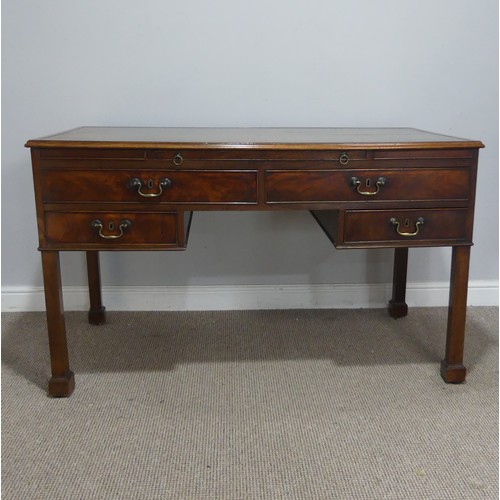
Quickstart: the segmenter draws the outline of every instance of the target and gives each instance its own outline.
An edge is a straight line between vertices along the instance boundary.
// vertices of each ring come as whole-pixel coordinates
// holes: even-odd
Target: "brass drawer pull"
[[[419,232],[420,226],[424,224],[424,219],[423,217],[419,217],[416,222],[415,225],[415,231],[413,232],[404,232],[400,231],[400,222],[393,218],[390,219],[390,223],[395,226],[396,226],[396,230],[398,234],[402,236],[409,237],[416,236]],[[404,223],[405,227],[409,226],[409,219],[406,219]]]
[[[129,180],[127,187],[131,189],[137,189],[138,194],[142,196],[147,198],[158,197],[162,195],[164,189],[170,188],[172,184],[171,180],[167,178],[161,178],[158,183],[159,191],[155,193],[145,193],[141,191],[142,187],[144,183],[140,179],[136,177]],[[147,187],[151,189],[153,186],[153,181],[150,179],[147,184]]]
[[[94,219],[96,220],[91,221],[91,227],[99,231],[99,237],[106,239],[116,239],[122,237],[125,231],[129,229],[132,225],[130,220],[126,219],[122,220],[119,225],[120,234],[116,235],[111,234],[107,235],[102,233],[103,227],[103,223],[98,219]],[[114,228],[114,223],[110,222],[107,227],[112,231]]]
[[[183,162],[183,158],[181,154],[179,153],[173,157],[173,162],[176,166],[180,166]]]
[[[339,160],[339,162],[343,165],[345,165],[349,163],[349,157],[347,153],[345,152],[344,152],[340,155]]]
[[[373,196],[379,193],[381,187],[385,185],[387,181],[386,177],[378,177],[376,184],[376,191],[360,191],[361,181],[356,177],[352,177],[351,180],[352,185],[354,186],[359,194],[366,196]],[[371,185],[371,180],[367,179],[365,183],[367,187]]]

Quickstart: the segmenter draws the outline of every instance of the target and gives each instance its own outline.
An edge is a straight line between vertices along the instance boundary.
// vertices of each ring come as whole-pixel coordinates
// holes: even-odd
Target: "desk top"
[[[25,147],[57,147],[62,148],[83,147],[102,148],[106,147],[133,148],[144,148],[148,147],[170,149],[176,148],[241,149],[302,149],[313,150],[336,149],[417,149],[454,148],[479,148],[484,146],[481,142],[428,132],[412,128],[172,128],[150,127],[81,127],[72,130],[28,141]]]

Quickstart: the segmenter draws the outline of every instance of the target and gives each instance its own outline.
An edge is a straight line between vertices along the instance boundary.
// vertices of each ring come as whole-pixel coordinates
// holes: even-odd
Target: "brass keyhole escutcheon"
[[[150,192],[146,193],[141,190],[144,186],[150,190],[154,188],[155,183],[154,179],[150,179],[143,181],[135,176],[127,182],[127,188],[134,190],[141,196],[145,198],[154,198],[158,197],[162,195],[164,189],[172,188],[172,181],[166,177],[158,179],[158,191],[151,193]]]
[[[396,218],[393,217],[388,220],[395,228],[397,233],[401,236],[407,237],[411,237],[415,236],[419,234],[420,227],[424,224],[425,221],[423,217],[418,218],[415,223],[415,229],[413,232],[409,231],[401,231],[400,226],[401,226],[400,222],[398,222]],[[410,220],[407,218],[403,221],[402,226],[407,229],[410,225]]]
[[[92,229],[97,230],[100,237],[108,240],[117,239],[123,236],[125,231],[128,231],[132,225],[131,221],[127,219],[121,220],[118,226],[119,234],[103,234],[102,229],[103,231],[104,226],[101,220],[96,219],[91,221],[90,225]],[[110,221],[107,225],[109,231],[111,232],[115,229],[115,225],[114,221]]]
[[[381,188],[386,185],[387,181],[386,177],[379,177],[375,184],[376,190],[370,190],[371,184],[371,179],[367,178],[365,181],[366,190],[361,190],[362,182],[358,177],[351,177],[351,185],[356,188],[357,193],[361,195],[368,196],[374,196],[378,194]]]

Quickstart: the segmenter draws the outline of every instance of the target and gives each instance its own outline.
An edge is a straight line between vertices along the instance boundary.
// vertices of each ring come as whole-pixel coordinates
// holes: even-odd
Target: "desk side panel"
[[[37,222],[39,244],[39,248],[44,248],[46,244],[45,233],[44,208],[43,201],[43,187],[41,169],[40,150],[37,148],[31,148],[31,156],[33,179],[33,183],[35,198],[35,203]]]

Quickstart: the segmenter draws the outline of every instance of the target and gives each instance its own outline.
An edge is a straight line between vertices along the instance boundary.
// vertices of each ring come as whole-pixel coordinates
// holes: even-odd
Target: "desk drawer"
[[[204,203],[257,203],[257,171],[189,171],[93,170],[44,170],[42,176],[43,201],[51,203],[120,202]]]
[[[467,219],[468,211],[464,209],[415,209],[413,210],[346,210],[344,214],[343,233],[339,239],[345,244],[365,244],[370,243],[383,244],[404,243],[412,244],[415,242],[424,243],[424,242],[449,244],[455,242],[463,242],[467,240]]]
[[[228,163],[233,162],[269,160],[274,161],[295,161],[328,160],[340,165],[355,161],[364,161],[368,159],[368,150],[336,150],[322,149],[318,150],[284,149],[260,149],[256,150],[250,149],[230,148],[228,149],[199,149],[177,150],[146,150],[146,158],[168,162],[184,168],[203,168],[208,163],[216,163],[221,162]]]
[[[266,172],[266,181],[267,203],[273,203],[347,201],[401,201],[416,200],[420,201],[441,200],[468,200],[470,195],[470,173],[468,168],[409,168],[405,169],[367,170],[360,169],[343,170],[270,170]]]
[[[104,250],[108,248],[125,249],[141,247],[142,245],[181,248],[185,247],[187,238],[185,231],[188,227],[184,223],[184,213],[158,212],[139,213],[129,212],[102,212],[98,211],[80,212],[54,212],[46,211],[45,216],[45,233],[47,244],[51,247],[62,247],[76,245],[80,248],[90,247]]]

